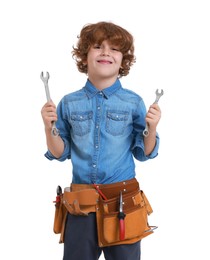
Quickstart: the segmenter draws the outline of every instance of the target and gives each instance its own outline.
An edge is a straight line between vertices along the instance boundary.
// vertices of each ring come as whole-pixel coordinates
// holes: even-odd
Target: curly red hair
[[[121,27],[113,23],[109,22],[99,22],[94,24],[88,24],[83,27],[78,37],[78,41],[76,47],[73,47],[72,55],[76,62],[77,67],[80,72],[87,74],[87,55],[90,48],[92,46],[95,44],[101,44],[105,40],[118,47],[119,51],[123,54],[123,57],[121,67],[119,71],[119,77],[128,75],[130,68],[135,61],[134,50],[134,43],[133,45],[134,40],[132,35],[128,31]]]

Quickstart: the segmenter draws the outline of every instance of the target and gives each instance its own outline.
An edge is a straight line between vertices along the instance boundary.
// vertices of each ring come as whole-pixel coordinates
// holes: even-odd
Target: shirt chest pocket
[[[109,111],[107,112],[106,123],[106,131],[110,134],[114,136],[122,135],[123,134],[127,124],[128,118],[128,112],[124,111]]]
[[[73,112],[70,117],[71,119],[71,124],[73,132],[73,134],[80,136],[81,136],[85,135],[89,133],[91,128],[92,113],[92,111],[89,111],[85,112]]]

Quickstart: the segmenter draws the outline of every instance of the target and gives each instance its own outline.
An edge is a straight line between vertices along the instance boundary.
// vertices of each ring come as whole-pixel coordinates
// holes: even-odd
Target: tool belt
[[[111,184],[97,185],[79,184],[73,184],[69,187],[64,189],[64,193],[62,193],[56,201],[55,205],[54,232],[61,234],[60,239],[60,243],[64,242],[64,232],[67,213],[75,215],[82,215],[87,216],[91,212],[96,212],[98,237],[98,243],[100,247],[124,244],[132,244],[153,233],[154,228],[156,227],[148,225],[148,217],[152,212],[152,208],[143,191],[140,189],[139,184],[135,178],[130,180]],[[120,219],[119,209],[120,203],[120,194],[122,194],[122,198],[123,218]],[[122,230],[121,229],[120,220],[124,227],[124,235],[123,240],[121,234]]]

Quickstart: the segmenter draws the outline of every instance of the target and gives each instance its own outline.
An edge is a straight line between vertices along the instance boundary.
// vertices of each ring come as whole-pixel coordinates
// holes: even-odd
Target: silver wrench
[[[51,101],[50,93],[49,90],[48,81],[50,77],[49,72],[46,72],[46,76],[44,78],[44,74],[42,71],[40,77],[44,84],[45,88],[46,95],[47,99],[47,102]],[[53,136],[57,136],[59,135],[59,131],[56,127],[54,120],[52,123],[52,128],[51,132]]]
[[[160,94],[158,90],[158,88],[155,93],[156,94],[156,98],[154,104],[156,103],[157,104],[160,98],[164,93],[162,89],[161,90]],[[147,122],[146,125],[146,126],[143,132],[143,135],[146,137],[149,135],[148,124]]]

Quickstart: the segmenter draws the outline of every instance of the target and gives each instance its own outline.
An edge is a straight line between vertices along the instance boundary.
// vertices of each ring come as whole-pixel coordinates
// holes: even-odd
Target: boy
[[[144,161],[156,157],[158,153],[159,139],[156,130],[161,114],[158,104],[151,105],[147,113],[143,99],[135,93],[122,87],[120,78],[129,74],[130,68],[135,61],[133,39],[132,35],[125,29],[115,24],[108,22],[100,22],[95,24],[88,24],[82,28],[77,45],[72,52],[79,71],[87,74],[87,81],[83,88],[62,98],[57,108],[52,101],[46,103],[43,107],[41,112],[45,127],[45,131],[48,150],[45,156],[51,160],[55,159],[62,161],[71,158],[73,169],[72,185],[92,185],[96,184],[111,185],[135,179],[135,165],[133,157],[140,161]],[[133,243],[121,243],[111,246],[99,247],[97,234],[96,213],[89,211],[86,217],[68,213],[65,224],[64,241],[64,253],[63,260],[92,260],[99,259],[102,249],[106,260],[140,260],[140,240]],[[60,134],[58,137],[51,136],[52,121],[55,121]],[[146,123],[148,124],[149,135],[144,138],[143,133]]]

